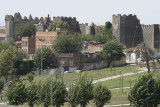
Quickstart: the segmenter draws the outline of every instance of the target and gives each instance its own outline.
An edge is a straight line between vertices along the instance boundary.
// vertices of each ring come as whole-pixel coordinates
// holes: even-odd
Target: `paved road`
[[[121,77],[122,75],[116,75],[117,76],[113,76],[109,77],[96,80],[95,80],[92,82],[93,84],[105,81],[117,78]],[[124,75],[123,73],[123,77],[136,74],[141,73],[143,73],[147,71],[147,69],[145,68],[140,68],[139,67],[140,71],[129,73],[125,73]]]

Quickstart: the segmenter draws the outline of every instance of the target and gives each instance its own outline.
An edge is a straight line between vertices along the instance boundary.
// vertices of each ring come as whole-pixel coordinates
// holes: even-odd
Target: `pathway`
[[[96,80],[93,80],[92,84],[93,82],[93,84],[105,81],[117,78],[121,77],[122,75],[116,75],[117,76],[113,76],[109,77]],[[147,69],[145,68],[140,68],[139,67],[140,71],[130,73],[126,73],[124,75],[123,73],[123,77],[136,74],[143,73],[147,71]]]
[[[123,106],[121,107],[126,106],[130,106],[130,104],[118,104],[116,105],[106,105],[103,107],[114,107]]]

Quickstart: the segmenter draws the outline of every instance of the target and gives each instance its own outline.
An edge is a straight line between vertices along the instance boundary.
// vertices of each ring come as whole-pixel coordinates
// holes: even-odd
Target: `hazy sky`
[[[0,10],[0,26],[4,25],[4,19],[6,14],[11,15],[12,15],[16,12],[20,12],[22,16],[22,17],[26,16],[28,17],[30,13],[34,18],[35,16],[42,17],[46,17],[48,13],[51,17],[56,16],[67,16],[76,17],[79,22],[82,23],[89,23],[93,22],[99,25],[103,25],[107,20],[110,21],[112,20],[112,15],[115,14],[136,14],[138,18],[141,22],[143,24],[160,24],[160,0],[3,0],[1,1]]]

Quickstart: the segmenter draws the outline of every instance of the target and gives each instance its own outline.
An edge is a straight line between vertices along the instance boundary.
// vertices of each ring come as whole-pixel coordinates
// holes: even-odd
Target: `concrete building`
[[[0,26],[0,41],[5,41],[6,39],[6,27],[4,26]]]

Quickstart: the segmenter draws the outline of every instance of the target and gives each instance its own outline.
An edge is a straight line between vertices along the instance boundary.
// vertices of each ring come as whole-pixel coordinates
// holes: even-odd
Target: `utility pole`
[[[6,79],[4,77],[4,106],[5,104],[5,81]]]
[[[53,78],[51,78],[51,107],[53,106],[53,102],[52,104],[53,100]]]
[[[43,55],[42,51],[43,45],[42,47],[42,42],[46,40],[43,38],[39,38],[39,39],[41,42],[41,89],[42,87],[42,71],[43,67],[42,56],[43,56],[42,53]]]
[[[121,86],[121,70],[120,72],[120,76],[119,80],[120,78],[119,83],[119,89]]]
[[[123,73],[122,75],[122,94],[123,92]]]

